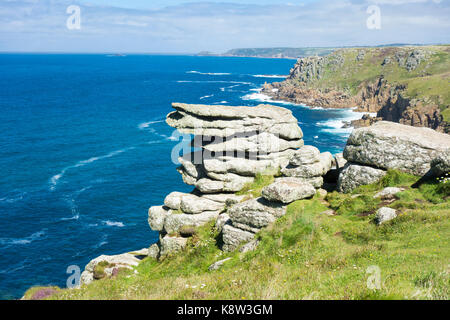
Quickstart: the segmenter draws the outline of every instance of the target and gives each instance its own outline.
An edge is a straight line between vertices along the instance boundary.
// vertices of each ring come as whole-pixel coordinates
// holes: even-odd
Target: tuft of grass
[[[267,186],[274,182],[274,178],[275,179],[273,174],[264,174],[258,173],[255,178],[253,182],[245,185],[242,190],[236,193],[238,195],[250,195],[256,198],[261,196],[262,189],[266,186]]]

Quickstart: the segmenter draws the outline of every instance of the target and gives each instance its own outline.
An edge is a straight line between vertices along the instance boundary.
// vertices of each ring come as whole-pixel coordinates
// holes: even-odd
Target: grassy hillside
[[[334,88],[349,92],[354,95],[359,91],[362,85],[373,82],[382,75],[391,84],[405,87],[404,96],[411,99],[419,99],[427,103],[439,106],[446,121],[450,121],[450,112],[448,108],[450,104],[450,45],[440,46],[408,47],[364,48],[341,49],[337,50],[327,57],[327,61],[322,70],[320,78],[313,78],[308,82],[308,86],[320,89]],[[415,49],[419,50],[424,53],[424,57],[415,69],[408,70],[406,66],[398,62],[399,53],[405,52],[405,59]],[[364,54],[358,58],[362,51]]]
[[[288,206],[287,214],[270,227],[260,232],[257,236],[261,241],[256,251],[245,253],[224,253],[218,249],[219,236],[212,224],[199,228],[184,252],[168,257],[161,262],[149,259],[144,260],[136,269],[138,274],[126,269],[113,278],[100,280],[76,290],[59,290],[49,299],[449,299],[450,219],[450,182],[442,180],[425,183],[418,188],[411,187],[419,178],[391,170],[381,182],[356,189],[352,194],[329,193],[324,199],[318,196],[310,200],[297,201]],[[406,188],[395,202],[389,204],[373,198],[373,194],[387,186],[401,186]],[[380,206],[387,206],[397,209],[400,213],[399,217],[380,226],[373,222],[373,213]],[[374,290],[367,288],[367,269],[370,265],[380,267],[381,289]],[[253,185],[248,185],[242,193],[258,195],[262,187],[272,182],[272,177],[260,176]],[[216,271],[207,271],[210,264],[231,256],[222,268]],[[32,288],[26,294],[26,298],[31,298],[42,288]],[[335,210],[335,215],[325,214],[331,210]]]

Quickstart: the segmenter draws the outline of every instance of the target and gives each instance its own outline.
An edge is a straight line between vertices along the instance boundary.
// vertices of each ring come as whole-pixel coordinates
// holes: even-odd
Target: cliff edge
[[[355,108],[359,111],[364,112],[377,113],[377,117],[371,119],[367,118],[355,124],[361,126],[367,126],[378,120],[384,120],[396,122],[407,125],[432,128],[438,131],[448,133],[450,129],[450,87],[449,83],[450,71],[450,45],[440,46],[408,47],[359,48],[338,49],[324,57],[308,57],[299,59],[290,72],[290,76],[283,82],[268,84],[263,87],[263,92],[277,100],[283,100],[315,107],[334,108]]]

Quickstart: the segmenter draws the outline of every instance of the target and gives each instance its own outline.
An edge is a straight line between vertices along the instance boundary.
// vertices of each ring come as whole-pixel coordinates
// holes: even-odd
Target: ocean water
[[[89,260],[101,254],[117,254],[146,247],[157,241],[157,233],[150,230],[147,223],[147,211],[150,206],[162,204],[165,196],[172,191],[190,192],[193,188],[184,185],[171,160],[171,149],[180,142],[172,137],[173,129],[164,123],[165,115],[171,111],[171,102],[237,105],[256,105],[268,99],[257,91],[266,82],[281,81],[294,64],[294,60],[215,57],[137,55],[120,56],[102,55],[38,55],[0,54],[0,61],[0,216],[0,299],[20,298],[28,287],[36,285],[57,285],[65,288],[68,266],[76,265],[83,269]],[[341,152],[351,130],[341,129],[342,121],[360,117],[348,110],[325,110],[274,102],[293,111],[305,135],[305,142],[316,146],[323,151]]]

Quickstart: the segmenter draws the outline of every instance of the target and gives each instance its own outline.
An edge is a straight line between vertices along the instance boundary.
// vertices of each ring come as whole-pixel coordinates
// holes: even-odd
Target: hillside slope
[[[450,126],[450,45],[441,46],[407,47],[361,48],[339,49],[324,57],[310,57],[299,59],[291,71],[288,79],[284,82],[265,85],[263,92],[277,99],[314,106],[330,108],[357,108],[361,111],[370,112],[377,112],[377,117],[387,120],[415,126],[423,126],[432,128],[442,132],[449,132]]]
[[[437,181],[423,184],[418,188],[410,188],[419,178],[392,170],[381,182],[372,185],[360,187],[350,194],[329,193],[325,198],[317,196],[310,200],[300,200],[289,205],[287,214],[272,226],[258,234],[260,244],[255,251],[223,253],[219,248],[221,240],[213,223],[197,229],[183,253],[171,255],[159,262],[151,258],[145,259],[136,267],[136,271],[124,269],[111,278],[106,278],[83,286],[78,290],[36,287],[29,290],[23,298],[30,299],[45,296],[50,299],[275,299],[449,299],[448,263],[450,256],[449,218],[450,212],[449,183]],[[399,217],[380,226],[375,225],[372,214],[377,208],[386,205],[401,212]],[[372,196],[386,186],[403,186],[406,190],[396,196],[396,201],[388,203]],[[253,196],[260,194],[262,187],[273,182],[273,177],[261,176],[246,190]],[[374,269],[373,265],[380,269],[380,285],[378,289],[366,286]],[[218,270],[209,271],[209,265],[226,258],[231,258]]]

